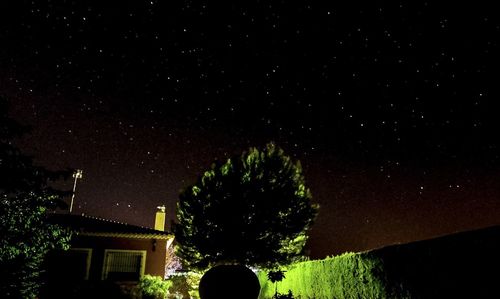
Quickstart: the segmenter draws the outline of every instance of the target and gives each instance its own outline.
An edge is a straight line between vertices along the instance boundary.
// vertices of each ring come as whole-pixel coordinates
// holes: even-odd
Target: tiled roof
[[[169,232],[156,230],[151,228],[133,225],[116,221],[86,215],[64,214],[50,214],[48,218],[50,223],[56,224],[70,228],[75,231],[80,235],[107,237],[143,238],[171,239],[174,236]]]

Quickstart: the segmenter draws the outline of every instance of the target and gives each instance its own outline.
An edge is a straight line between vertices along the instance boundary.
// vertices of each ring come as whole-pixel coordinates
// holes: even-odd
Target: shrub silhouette
[[[259,281],[256,275],[249,269],[240,265],[221,265],[210,269],[210,270],[205,273],[200,282],[199,292],[201,299],[232,299],[236,298],[243,299],[257,299],[259,295],[260,287]]]

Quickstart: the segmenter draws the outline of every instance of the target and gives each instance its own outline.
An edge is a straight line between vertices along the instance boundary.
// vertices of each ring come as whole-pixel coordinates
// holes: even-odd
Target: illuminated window
[[[127,281],[137,281],[144,273],[146,255],[146,251],[132,250],[105,250],[102,280]]]

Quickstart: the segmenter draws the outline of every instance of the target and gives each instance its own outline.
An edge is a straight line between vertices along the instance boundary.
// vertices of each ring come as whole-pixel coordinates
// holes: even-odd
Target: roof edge
[[[175,237],[171,234],[163,234],[141,233],[125,233],[105,232],[79,232],[76,234],[80,236],[103,237],[128,238],[137,239],[158,239],[165,240],[172,239]]]

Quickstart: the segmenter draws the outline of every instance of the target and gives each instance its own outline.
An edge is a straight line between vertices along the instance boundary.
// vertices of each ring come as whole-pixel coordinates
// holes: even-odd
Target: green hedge
[[[348,298],[393,298],[391,288],[386,287],[386,280],[384,275],[382,260],[369,253],[346,253],[339,256],[327,258],[323,260],[306,261],[289,266],[286,270],[285,274],[286,278],[281,282],[278,283],[278,292],[283,293],[287,293],[290,289],[296,298],[306,299],[309,298],[319,299],[323,298],[328,299],[337,298],[341,299]],[[266,272],[260,272],[258,276],[261,284],[261,299],[272,298],[276,286],[267,280]]]
[[[498,269],[500,269],[500,225],[474,231],[459,233],[428,240],[387,247],[363,253],[349,253],[324,259],[298,263],[287,268],[284,281],[278,283],[278,292],[287,293],[290,289],[297,298],[304,299],[313,298],[317,299],[374,298],[500,298],[500,289],[498,285]],[[265,271],[258,275],[262,287],[260,299],[270,299],[274,292],[274,285],[267,281]]]

